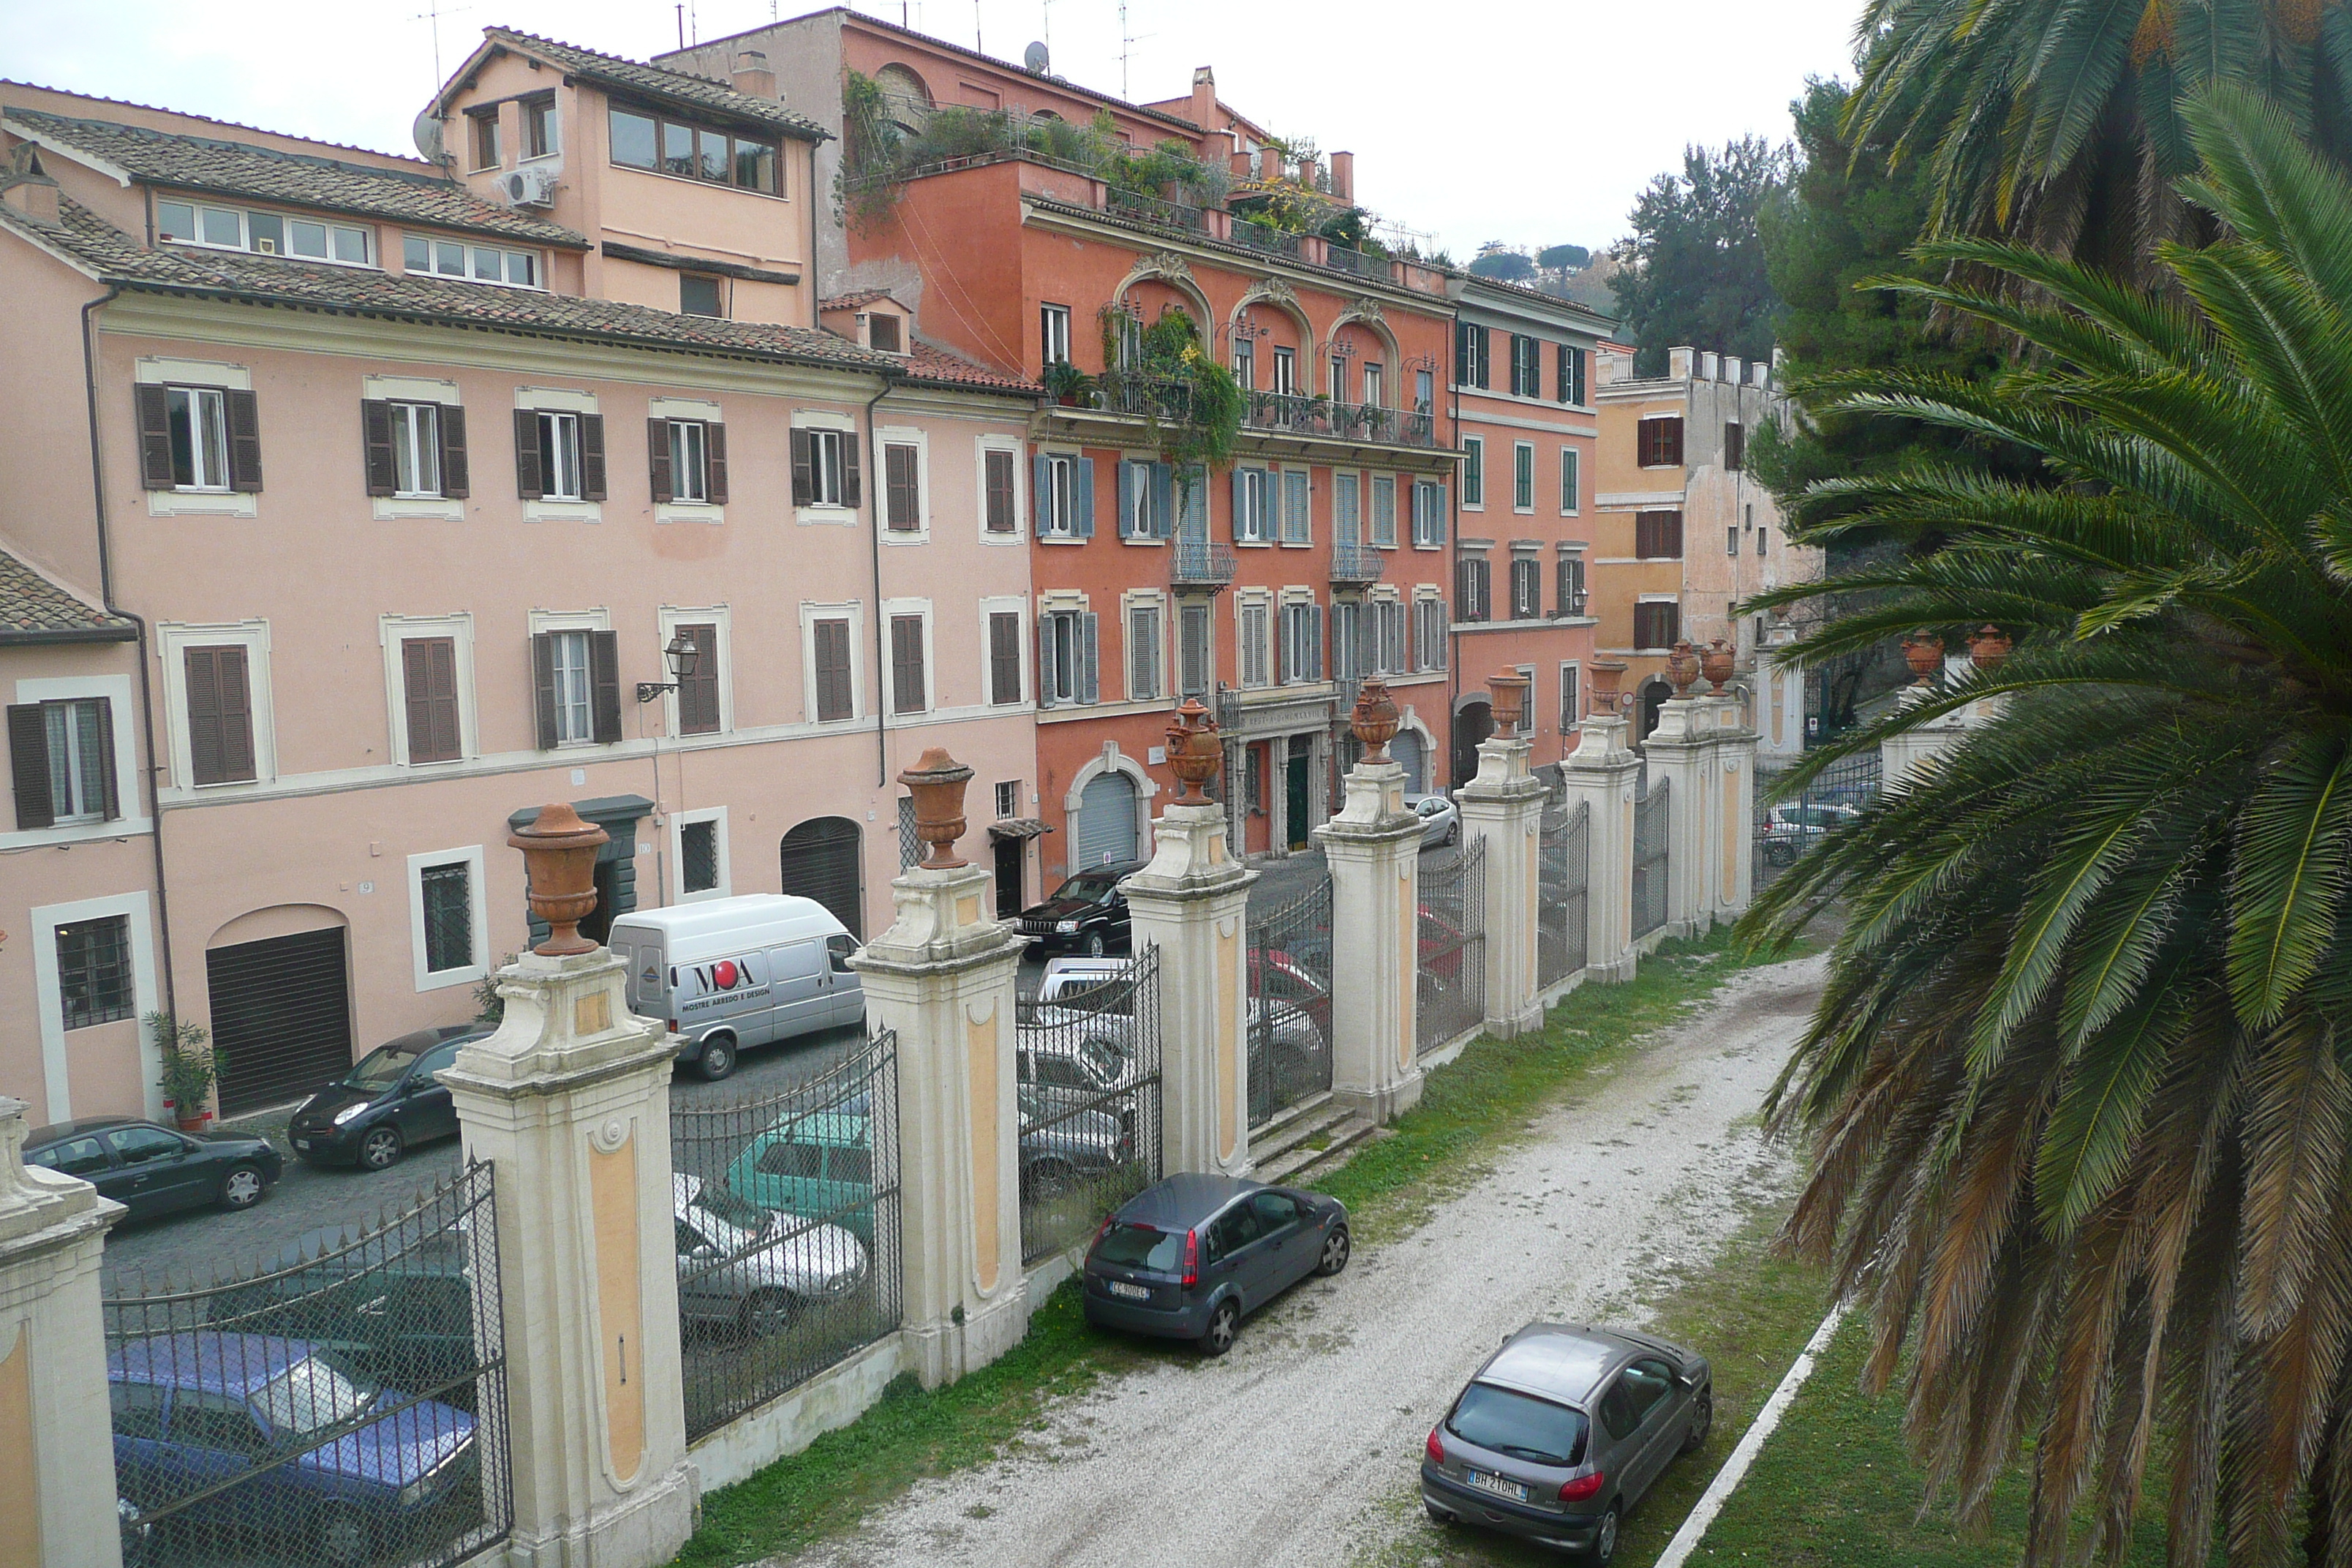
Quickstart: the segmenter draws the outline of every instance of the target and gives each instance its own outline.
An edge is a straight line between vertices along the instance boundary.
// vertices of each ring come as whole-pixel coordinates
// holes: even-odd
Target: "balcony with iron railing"
[[[1435,444],[1435,421],[1431,415],[1370,405],[1336,402],[1326,397],[1254,391],[1245,397],[1244,426],[1252,430],[1432,449]]]
[[[1196,534],[1179,532],[1170,542],[1170,581],[1172,588],[1216,591],[1231,584],[1237,571],[1237,557],[1230,546]]]
[[[1193,404],[1192,384],[1181,378],[1147,374],[1116,368],[1106,372],[1096,383],[1092,397],[1093,405],[1103,412],[1141,416],[1180,425],[1191,420]]]
[[[1235,217],[1231,222],[1232,237],[1234,242],[1270,254],[1297,258],[1301,252],[1302,234],[1282,229],[1244,218]]]
[[[1385,552],[1360,543],[1339,542],[1333,544],[1329,571],[1329,580],[1334,586],[1367,586],[1380,581],[1383,574],[1386,560]]]
[[[1185,231],[1196,235],[1207,235],[1210,222],[1203,208],[1166,200],[1114,184],[1104,184],[1102,211],[1160,226]]]

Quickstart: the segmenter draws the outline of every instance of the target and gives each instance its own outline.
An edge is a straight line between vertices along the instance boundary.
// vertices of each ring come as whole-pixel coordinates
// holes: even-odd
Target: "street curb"
[[[1824,1352],[1845,1314],[1846,1305],[1842,1301],[1830,1310],[1653,1567],[1682,1568],[1752,1464]]]

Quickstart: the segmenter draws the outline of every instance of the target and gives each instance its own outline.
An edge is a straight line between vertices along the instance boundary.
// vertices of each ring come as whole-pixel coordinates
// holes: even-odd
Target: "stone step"
[[[1254,1162],[1262,1165],[1265,1161],[1283,1154],[1339,1120],[1346,1112],[1335,1104],[1328,1090],[1316,1093],[1282,1110],[1266,1123],[1252,1131],[1250,1142]]]
[[[1369,1118],[1352,1111],[1338,1113],[1322,1121],[1316,1129],[1270,1158],[1256,1161],[1255,1177],[1270,1184],[1298,1184],[1337,1167],[1357,1145],[1377,1131]]]

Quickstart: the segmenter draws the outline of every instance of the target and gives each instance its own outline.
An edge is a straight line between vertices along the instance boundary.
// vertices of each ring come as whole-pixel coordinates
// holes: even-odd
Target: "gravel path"
[[[1013,1568],[1129,1563],[1333,1568],[1422,1529],[1417,1510],[1402,1510],[1427,1428],[1481,1358],[1510,1331],[1534,1318],[1642,1320],[1643,1303],[1678,1263],[1708,1258],[1756,1201],[1774,1195],[1791,1176],[1785,1155],[1762,1144],[1754,1113],[1810,1013],[1824,963],[1820,956],[1736,975],[1704,1011],[1655,1037],[1576,1103],[1559,1109],[1411,1237],[1367,1250],[1336,1280],[1310,1280],[1246,1323],[1234,1352],[1216,1363],[1181,1353],[1057,1407],[1013,1456],[921,1486],[859,1532],[791,1561],[810,1565],[1003,1565]]]

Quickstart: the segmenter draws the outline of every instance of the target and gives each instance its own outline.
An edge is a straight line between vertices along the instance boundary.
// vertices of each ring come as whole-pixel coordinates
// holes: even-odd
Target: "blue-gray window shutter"
[[[1098,616],[1094,611],[1080,614],[1078,700],[1092,705],[1099,700]]]
[[[1173,533],[1174,504],[1173,467],[1167,462],[1155,462],[1150,466],[1151,517],[1155,537],[1165,540]]]
[[[1325,614],[1323,606],[1317,605],[1309,607],[1309,643],[1312,667],[1308,677],[1311,680],[1319,681],[1325,679],[1325,656],[1324,652]]]
[[[1095,467],[1093,459],[1082,457],[1072,461],[1076,493],[1073,505],[1074,531],[1076,537],[1090,540],[1095,534],[1094,507]]]
[[[1246,487],[1244,468],[1236,465],[1231,471],[1232,500],[1231,528],[1234,539],[1238,542],[1245,537],[1244,528]]]
[[[1049,531],[1052,521],[1048,496],[1049,458],[1040,452],[1033,457],[1033,480],[1032,492],[1035,531],[1041,534]]]
[[[1123,539],[1139,537],[1133,527],[1135,492],[1138,464],[1123,459],[1118,463],[1118,535]]]
[[[1055,702],[1055,677],[1053,656],[1054,652],[1053,616],[1049,614],[1038,616],[1037,706],[1042,709],[1053,706]]]

